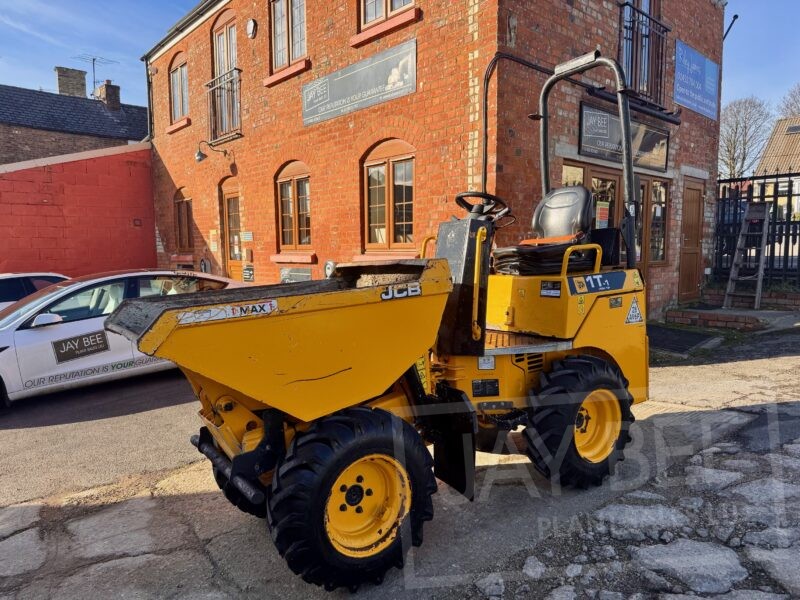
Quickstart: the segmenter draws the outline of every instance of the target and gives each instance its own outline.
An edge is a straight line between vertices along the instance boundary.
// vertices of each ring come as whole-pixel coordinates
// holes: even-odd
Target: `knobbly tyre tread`
[[[540,393],[531,393],[533,409],[531,424],[524,432],[527,454],[536,468],[554,484],[585,488],[601,485],[604,479],[612,473],[617,462],[623,459],[624,448],[631,439],[629,428],[635,419],[631,411],[632,397],[628,391],[628,382],[616,366],[600,358],[587,355],[569,356],[555,363],[552,370],[540,377]],[[622,427],[614,451],[604,462],[594,464],[582,459],[574,446],[573,437],[575,419],[579,407],[588,392],[599,387],[611,390],[618,398],[622,414]]]
[[[437,486],[433,473],[433,461],[419,434],[404,421],[383,410],[359,407],[348,409],[315,422],[307,432],[297,434],[292,441],[282,462],[276,469],[268,502],[268,522],[276,548],[291,570],[306,581],[332,590],[342,586],[354,592],[364,582],[381,583],[388,568],[402,568],[409,541],[415,546],[421,545],[423,538],[423,523],[433,518],[432,494],[436,492]],[[358,559],[345,556],[336,551],[328,540],[324,524],[324,511],[331,486],[344,467],[361,457],[382,450],[393,456],[395,444],[399,441],[402,445],[404,457],[396,457],[404,464],[410,479],[412,494],[410,517],[406,518],[395,541],[379,555]]]
[[[254,504],[245,498],[234,486],[229,484],[228,478],[212,466],[212,472],[217,485],[231,504],[243,512],[261,518],[265,518],[267,513],[266,504],[258,505]]]

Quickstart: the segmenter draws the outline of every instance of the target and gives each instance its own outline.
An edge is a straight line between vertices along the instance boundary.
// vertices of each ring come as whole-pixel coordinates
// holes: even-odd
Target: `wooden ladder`
[[[771,204],[766,202],[747,202],[739,234],[724,300],[723,308],[727,309],[731,308],[733,297],[754,297],[754,310],[759,310],[761,301],[769,226],[769,211]],[[740,277],[739,272],[748,250],[747,245],[748,238],[758,235],[758,232],[750,233],[750,226],[761,224],[761,236],[759,248],[759,263],[756,275]],[[756,281],[755,293],[749,292],[736,292],[736,284],[740,281],[752,281]]]

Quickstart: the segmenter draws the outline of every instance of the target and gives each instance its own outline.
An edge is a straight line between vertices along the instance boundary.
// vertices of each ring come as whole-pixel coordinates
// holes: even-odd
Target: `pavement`
[[[434,498],[435,518],[426,525],[424,546],[411,550],[403,570],[391,570],[382,586],[364,586],[356,595],[361,598],[599,598],[603,599],[712,597],[768,599],[800,595],[800,401],[797,390],[799,331],[764,337],[750,336],[737,346],[724,346],[690,359],[670,358],[651,370],[651,400],[636,407],[632,442],[618,471],[599,488],[583,491],[555,488],[535,473],[524,456],[480,454],[476,498],[472,504],[442,485]],[[343,591],[326,593],[294,577],[273,548],[264,522],[236,511],[218,492],[207,464],[186,441],[196,427],[191,393],[177,375],[171,374],[27,402],[0,417],[0,600],[57,599],[98,598],[295,598],[351,596]]]

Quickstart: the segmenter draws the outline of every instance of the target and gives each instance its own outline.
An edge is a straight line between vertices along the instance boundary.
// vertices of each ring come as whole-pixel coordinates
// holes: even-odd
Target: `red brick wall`
[[[619,31],[619,8],[617,3],[594,0],[535,0],[500,0],[500,48],[550,68],[559,63],[599,47],[603,55],[617,59]],[[631,113],[636,120],[670,132],[668,173],[659,175],[669,180],[667,264],[649,267],[647,274],[649,318],[661,318],[665,307],[677,304],[683,192],[686,173],[706,172],[705,185],[704,255],[706,264],[710,264],[713,245],[714,196],[717,164],[718,122],[683,108],[680,115],[681,126],[673,126],[637,113]],[[497,162],[497,194],[510,200],[518,219],[517,225],[504,231],[500,243],[511,243],[521,237],[529,237],[532,214],[541,196],[541,181],[539,177],[539,127],[525,116],[538,111],[539,93],[546,76],[504,62],[499,70],[502,104],[498,125],[497,155],[489,163]],[[681,109],[673,102],[676,39],[680,39],[719,64],[722,58],[723,9],[711,0],[662,0],[662,21],[673,30],[668,34],[665,88],[665,105],[668,110]],[[616,112],[615,106],[590,97],[582,88],[561,83],[551,95],[550,151],[552,185],[560,185],[565,154],[578,154],[580,103],[584,100]],[[583,80],[615,89],[610,74],[598,69]],[[570,156],[571,160],[591,164],[591,159]],[[643,175],[660,176],[651,171]]]
[[[208,20],[153,61],[154,177],[158,231],[164,250],[158,254],[162,267],[186,261],[176,253],[172,202],[179,187],[192,200],[195,221],[193,257],[195,267],[204,256],[218,273],[222,271],[222,244],[213,252],[210,232],[219,229],[220,184],[227,176],[242,197],[243,229],[254,233],[254,241],[244,246],[253,251],[257,282],[274,282],[287,257],[272,259],[279,251],[276,235],[275,176],[289,160],[303,160],[311,169],[313,274],[320,278],[325,260],[350,261],[364,253],[362,171],[359,163],[374,144],[395,136],[416,147],[415,241],[435,232],[440,221],[460,212],[453,204],[454,193],[480,187],[480,96],[484,71],[496,50],[507,50],[549,67],[601,45],[604,55],[617,57],[618,4],[601,0],[460,0],[415,0],[423,18],[354,49],[349,38],[359,30],[355,0],[307,4],[307,38],[311,70],[268,88],[262,82],[270,73],[268,4],[232,0],[228,6],[238,13],[238,65],[242,70],[242,138],[220,146],[233,152],[227,157],[206,151],[210,158],[198,165],[193,159],[199,141],[208,137],[207,108],[204,84],[212,78],[210,41],[214,18]],[[527,236],[532,212],[539,195],[537,125],[525,117],[536,110],[542,77],[502,64],[490,94],[489,188],[508,200],[518,217],[518,225],[503,231],[497,242],[506,245]],[[418,40],[417,93],[305,128],[301,121],[301,85],[411,39]],[[709,183],[715,179],[717,135],[716,122],[683,110],[681,127],[671,127],[670,169],[671,187],[669,263],[648,273],[652,316],[676,300],[684,164],[707,172]],[[719,63],[723,12],[710,0],[664,0],[664,19],[671,27],[667,81],[668,109],[675,109],[671,97],[675,39],[679,37]],[[180,51],[188,54],[191,125],[170,134],[168,74],[172,59]],[[553,132],[559,143],[577,146],[579,90],[567,87],[556,95],[556,113],[561,117]],[[253,41],[244,36],[244,23],[252,17],[262,25]],[[560,180],[562,159],[556,157],[552,174]]]
[[[156,267],[150,150],[143,150],[0,173],[0,272],[52,271],[75,276],[110,270]]]
[[[12,125],[0,124],[0,165],[85,151],[127,145],[128,141],[122,140],[34,129]]]
[[[256,279],[260,282],[276,282],[281,266],[310,266],[272,261],[279,250],[276,233],[275,175],[290,160],[302,160],[311,170],[313,267],[314,277],[321,277],[325,260],[350,261],[364,252],[360,162],[373,145],[388,138],[399,138],[415,147],[415,241],[435,233],[439,222],[461,212],[453,203],[453,195],[468,188],[469,169],[477,163],[476,149],[469,146],[478,134],[476,83],[496,46],[496,1],[471,0],[455,3],[444,0],[419,1],[423,18],[355,49],[348,41],[359,29],[354,0],[306,4],[308,50],[312,69],[269,88],[262,83],[270,73],[268,4],[234,0],[228,5],[238,12],[238,65],[242,70],[242,138],[219,147],[233,151],[230,159],[204,149],[210,157],[198,165],[193,158],[199,141],[208,138],[207,103],[203,85],[212,78],[210,41],[212,18],[152,63],[159,70],[153,78],[154,150],[154,178],[158,229],[165,251],[159,254],[160,266],[183,262],[176,257],[172,201],[177,189],[185,187],[184,195],[193,200],[195,266],[203,256],[221,273],[221,250],[211,251],[210,230],[219,228],[219,186],[233,168],[241,198],[243,229],[254,232],[254,241],[244,246],[253,251]],[[305,128],[301,121],[301,85],[415,37],[417,41],[417,93]],[[170,125],[168,75],[171,58],[179,51],[188,53],[191,125],[171,134],[165,132]],[[254,41],[244,35],[244,23],[253,17],[262,25]]]

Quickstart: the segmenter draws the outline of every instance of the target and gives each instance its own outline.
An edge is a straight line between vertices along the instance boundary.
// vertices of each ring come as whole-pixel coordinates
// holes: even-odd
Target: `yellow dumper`
[[[440,225],[435,258],[341,266],[327,280],[126,301],[106,322],[106,327],[135,341],[142,352],[173,361],[183,370],[201,404],[202,429],[191,441],[211,461],[215,479],[229,500],[241,510],[267,519],[274,543],[293,571],[308,581],[331,589],[381,581],[389,567],[401,567],[409,545],[421,545],[423,523],[432,518],[436,477],[472,499],[476,449],[501,452],[507,449],[506,433],[522,427],[526,450],[536,468],[557,484],[585,487],[599,484],[613,469],[629,439],[632,403],[646,400],[648,351],[645,324],[645,289],[633,252],[634,184],[631,165],[629,114],[621,70],[615,62],[592,54],[558,67],[542,92],[540,111],[547,124],[547,96],[554,83],[602,64],[617,76],[620,116],[623,126],[626,205],[631,214],[624,230],[592,230],[592,197],[584,187],[550,190],[547,163],[543,160],[543,195],[531,225],[537,237],[510,248],[492,248],[496,228],[510,213],[503,200],[484,192],[468,192],[455,197],[467,216]],[[627,249],[626,266],[617,265],[621,236]],[[543,126],[543,157],[547,157],[546,130]]]

